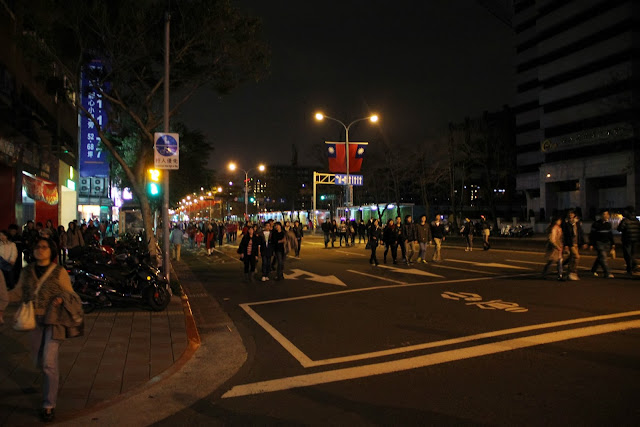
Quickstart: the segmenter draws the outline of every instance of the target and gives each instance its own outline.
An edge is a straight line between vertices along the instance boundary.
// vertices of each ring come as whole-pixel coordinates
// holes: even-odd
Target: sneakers
[[[613,279],[614,277],[614,275],[610,273],[609,273],[605,275],[605,278],[609,279]]]
[[[599,277],[598,273],[597,272],[593,272],[592,270],[592,273],[593,277]]]
[[[422,262],[422,258],[420,257],[418,257],[417,260],[418,263]]]
[[[269,279],[265,276],[262,276],[261,281],[264,282],[268,280]]]
[[[428,262],[425,258],[424,260],[423,258],[422,263],[427,264]]]
[[[569,273],[568,278],[569,281],[576,281],[580,280],[578,275],[575,273]]]
[[[469,248],[465,248],[465,251],[469,251]]]

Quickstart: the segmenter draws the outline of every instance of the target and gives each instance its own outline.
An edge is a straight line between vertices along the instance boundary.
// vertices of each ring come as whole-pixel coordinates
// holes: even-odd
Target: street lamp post
[[[238,167],[235,163],[231,162],[228,166],[229,170],[234,171],[237,169],[245,173],[244,190],[245,214],[245,221],[248,217],[248,190],[249,172],[250,172],[256,169],[262,172],[266,170],[265,165],[261,164],[256,168],[252,168],[248,170],[243,169]]]
[[[352,204],[352,189],[353,187],[350,182],[349,159],[349,130],[352,125],[360,121],[369,120],[373,123],[377,122],[379,118],[376,114],[354,120],[347,125],[342,121],[333,117],[327,116],[322,113],[318,112],[315,117],[319,122],[325,118],[336,122],[343,126],[345,130],[345,148],[346,166],[346,170],[347,190],[345,196],[345,206],[349,208]]]

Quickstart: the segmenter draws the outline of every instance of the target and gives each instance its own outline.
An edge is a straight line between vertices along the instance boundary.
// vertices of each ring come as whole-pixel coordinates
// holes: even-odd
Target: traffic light
[[[251,196],[249,199],[250,202],[253,203],[255,202],[255,197]]]
[[[325,195],[321,195],[320,198],[320,200],[325,200],[326,198],[326,196]]]
[[[148,169],[147,190],[147,194],[151,197],[158,197],[161,193],[161,187],[160,183],[161,175],[160,170],[154,169]]]

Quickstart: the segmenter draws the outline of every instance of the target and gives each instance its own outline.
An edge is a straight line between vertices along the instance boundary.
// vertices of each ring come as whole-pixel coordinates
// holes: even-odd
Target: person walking
[[[408,262],[406,256],[406,250],[404,237],[402,220],[401,216],[397,216],[395,222],[395,230],[397,234],[396,240],[397,242],[397,246],[401,249],[402,261],[408,265]]]
[[[217,234],[218,246],[221,248],[223,245],[224,234],[225,228],[224,224],[220,221],[216,225],[217,229],[216,230]]]
[[[204,235],[205,246],[206,246],[208,256],[211,256],[213,248],[215,248],[215,240],[216,234],[212,224],[208,223],[205,230]]]
[[[489,240],[491,230],[491,226],[484,215],[481,215],[480,227],[481,229],[483,241],[483,250],[486,250],[485,251],[490,249],[490,245]]]
[[[190,249],[194,249],[195,248],[195,244],[196,228],[193,224],[190,224],[187,229],[187,233],[189,241],[189,245]]]
[[[471,222],[469,218],[466,218],[460,231],[465,241],[466,245],[465,251],[473,251],[473,242],[474,226],[472,222]]]
[[[366,242],[365,235],[367,226],[362,219],[361,219],[358,224],[357,228],[358,234],[358,244],[362,243],[362,240]]]
[[[272,227],[270,222],[266,222],[261,233],[260,244],[261,265],[262,271],[262,276],[261,281],[268,281],[271,270],[271,264],[274,253],[274,247],[273,243],[271,239],[272,235]]]
[[[349,243],[347,233],[347,226],[345,222],[345,220],[341,220],[340,224],[338,226],[339,246],[342,247],[342,242],[344,238],[345,241],[345,246],[348,247]]]
[[[170,242],[174,249],[174,258],[176,261],[180,261],[181,253],[181,247],[184,241],[184,234],[177,224],[175,224],[173,229],[170,234]]]
[[[445,240],[446,232],[444,225],[441,221],[440,215],[436,215],[435,220],[430,224],[431,234],[433,239],[434,245],[434,252],[432,257],[432,261],[437,262],[441,262],[442,259],[441,254],[441,250],[442,244]]]
[[[382,235],[378,219],[375,219],[371,228],[369,236],[369,245],[371,252],[371,256],[369,262],[377,266],[379,265],[376,254],[377,247]]]
[[[0,233],[0,325],[3,325],[3,313],[8,303],[8,290],[13,287],[13,278],[12,274],[15,262],[18,258],[18,252],[15,243],[9,240],[9,235],[8,231],[2,230]]]
[[[66,236],[66,245],[70,258],[73,258],[75,253],[81,251],[84,246],[84,239],[81,230],[77,227],[76,223],[72,221],[73,222],[69,222],[67,231]]]
[[[18,258],[18,252],[16,244],[9,239],[9,232],[5,230],[0,230],[0,269],[4,284],[7,290],[13,287],[13,274],[14,266]]]
[[[385,249],[383,257],[383,261],[386,265],[387,259],[387,255],[390,249],[391,251],[391,255],[393,260],[393,264],[397,264],[397,247],[398,243],[397,238],[397,233],[395,224],[393,220],[389,219],[386,226],[383,231],[383,241],[385,245]]]
[[[284,280],[283,270],[284,272],[284,263],[286,258],[285,249],[286,234],[282,227],[282,225],[279,221],[275,223],[275,230],[271,234],[271,244],[273,245],[274,253],[275,257],[277,261],[276,280]]]
[[[321,229],[323,233],[324,241],[324,245],[326,249],[330,240],[330,233],[331,225],[329,221],[325,220],[321,225]]]
[[[557,280],[563,280],[563,258],[562,254],[564,245],[562,226],[562,218],[558,216],[554,216],[551,222],[547,228],[547,233],[546,254],[547,262],[544,267],[542,273],[542,278],[545,279],[549,269],[553,263],[557,263]]]
[[[618,225],[617,229],[621,234],[623,249],[623,254],[626,265],[626,274],[630,276],[637,270],[637,262],[635,258],[636,248],[637,244],[640,240],[640,224],[635,215],[635,208],[632,206],[628,206],[624,211],[624,217]]]
[[[71,315],[71,319],[76,327],[82,324],[83,318],[82,304],[80,299],[73,289],[69,276],[64,268],[54,263],[58,256],[57,246],[51,239],[43,237],[37,237],[34,242],[33,250],[35,261],[24,268],[21,273],[17,286],[9,294],[10,301],[27,303],[31,300],[34,304],[36,319],[36,328],[30,332],[31,353],[36,364],[41,369],[43,376],[43,398],[41,414],[42,420],[46,422],[53,421],[57,402],[59,383],[59,364],[58,360],[59,348],[64,339],[73,336],[79,336],[79,331],[72,335],[65,326],[72,326],[62,323],[61,306]]]
[[[579,280],[578,271],[578,265],[580,257],[579,249],[586,247],[583,230],[582,229],[582,223],[573,209],[570,209],[567,214],[568,218],[563,224],[562,234],[563,232],[564,249],[568,251],[569,254],[567,260],[563,261],[563,267],[566,263],[568,270],[567,280],[574,281]]]
[[[301,242],[303,238],[303,232],[302,227],[299,221],[296,220],[294,223],[294,226],[292,230],[295,236],[297,243],[295,250],[295,257],[298,258],[300,257]]]
[[[59,256],[59,264],[64,266],[66,262],[67,250],[67,234],[64,228],[64,226],[60,225],[57,230],[58,234],[58,238]]]
[[[260,239],[255,233],[254,227],[249,227],[243,236],[239,245],[237,252],[244,264],[244,270],[245,280],[251,283],[253,282],[253,276],[255,272],[257,256],[259,251],[260,243]]]
[[[335,242],[337,237],[336,237],[338,233],[338,227],[337,223],[335,219],[333,219],[331,223],[330,231],[330,235],[332,248],[335,247]]]
[[[432,239],[430,225],[427,221],[426,215],[422,215],[419,220],[419,222],[416,226],[416,236],[419,246],[419,255],[417,259],[417,262],[427,263],[426,256],[427,247],[429,243]]]
[[[414,245],[417,240],[417,234],[415,225],[412,220],[412,215],[405,215],[405,221],[402,227],[402,237],[404,244],[405,249],[403,253],[407,255],[405,260],[408,266],[413,263],[413,257],[415,253],[414,249]]]
[[[198,249],[200,249],[201,246],[204,238],[204,234],[203,233],[200,229],[196,227],[195,238],[195,242]]]
[[[607,263],[607,257],[612,250],[615,250],[615,246],[613,238],[611,223],[609,222],[610,218],[610,214],[608,210],[603,210],[601,213],[601,218],[593,223],[590,233],[589,240],[590,247],[596,249],[597,257],[591,269],[593,276],[598,277],[597,268],[602,267],[603,273],[605,278],[614,278],[613,274],[611,274]]]

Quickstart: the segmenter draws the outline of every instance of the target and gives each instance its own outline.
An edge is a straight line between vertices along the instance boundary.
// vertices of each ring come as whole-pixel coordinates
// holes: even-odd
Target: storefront
[[[53,182],[26,172],[22,173],[22,225],[29,220],[33,220],[45,224],[50,219],[56,228],[58,224],[59,194],[57,184]]]

